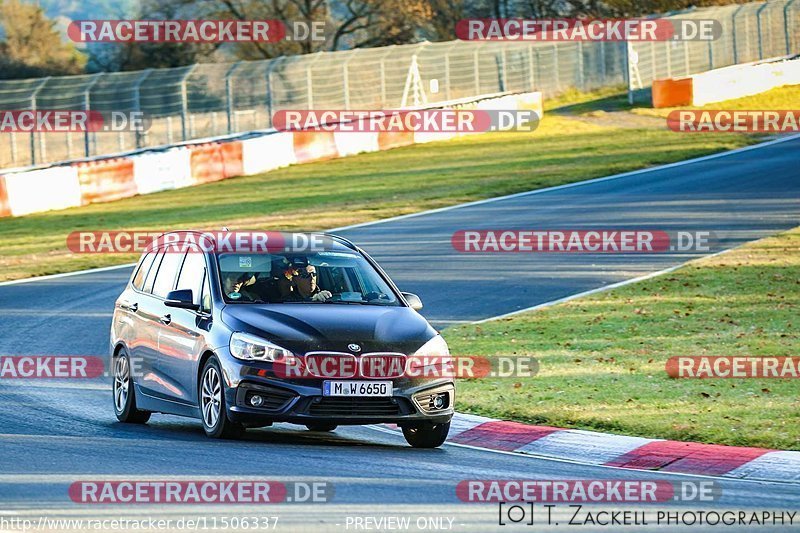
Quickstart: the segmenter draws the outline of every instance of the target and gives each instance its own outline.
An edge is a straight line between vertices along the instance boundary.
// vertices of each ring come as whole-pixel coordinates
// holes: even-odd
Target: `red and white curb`
[[[479,448],[532,455],[592,465],[686,474],[766,481],[800,482],[800,451],[780,451],[761,448],[728,446],[635,437],[519,423],[466,414],[455,413],[447,442]]]

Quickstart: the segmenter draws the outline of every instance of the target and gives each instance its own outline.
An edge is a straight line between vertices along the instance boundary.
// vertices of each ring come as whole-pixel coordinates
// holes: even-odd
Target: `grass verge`
[[[722,255],[698,260],[666,275],[537,311],[483,324],[454,327],[443,332],[453,353],[476,355],[529,355],[538,358],[541,372],[534,378],[470,380],[460,383],[457,409],[461,411],[532,423],[679,440],[800,450],[800,403],[797,380],[757,379],[669,379],[664,371],[667,358],[680,355],[754,355],[797,356],[800,349],[800,335],[797,330],[800,314],[800,228],[783,234],[757,241]]]
[[[74,230],[164,230],[194,228],[216,229],[226,225],[232,229],[320,230],[490,197],[551,186],[677,161],[755,143],[754,137],[728,134],[683,134],[660,130],[626,129],[587,124],[561,116],[546,116],[537,131],[530,133],[494,133],[285,168],[258,176],[237,178],[196,187],[141,196],[114,202],[0,220],[0,281],[135,261],[135,255],[75,255],[66,249],[66,236]]]

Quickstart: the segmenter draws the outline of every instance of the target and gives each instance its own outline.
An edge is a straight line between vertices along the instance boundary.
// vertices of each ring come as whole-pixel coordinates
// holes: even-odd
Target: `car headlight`
[[[239,359],[245,360],[264,361],[277,361],[293,358],[293,353],[264,339],[246,333],[236,332],[232,336],[230,342],[230,351],[233,356]]]
[[[454,373],[454,365],[446,342],[440,335],[436,335],[415,352],[409,359],[408,364],[408,372],[411,376],[418,377],[438,378],[445,377],[453,377]]]
[[[436,335],[415,352],[414,356],[440,356],[444,357],[450,355],[448,345],[441,335]]]

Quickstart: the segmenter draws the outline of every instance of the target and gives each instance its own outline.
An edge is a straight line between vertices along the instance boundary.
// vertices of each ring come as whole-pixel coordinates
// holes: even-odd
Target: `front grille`
[[[316,397],[312,401],[308,410],[309,414],[315,416],[395,416],[409,413],[409,408],[402,398],[390,398],[386,397],[378,398],[343,397]]]

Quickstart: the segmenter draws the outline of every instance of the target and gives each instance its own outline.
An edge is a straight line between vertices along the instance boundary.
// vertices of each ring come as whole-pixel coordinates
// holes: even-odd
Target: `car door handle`
[[[168,325],[171,323],[171,315],[169,314],[167,314],[160,317],[160,320],[163,324]]]
[[[134,313],[138,311],[138,303],[136,303],[130,304],[126,302],[123,302],[119,304],[122,309],[128,310]]]

